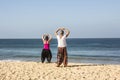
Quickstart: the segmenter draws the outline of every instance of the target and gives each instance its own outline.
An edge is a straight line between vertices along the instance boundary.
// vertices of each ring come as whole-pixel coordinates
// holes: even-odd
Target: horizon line
[[[117,38],[110,38],[112,37],[108,38],[106,38],[102,37],[104,38],[98,37],[100,38],[93,38],[95,37],[91,38],[77,38],[75,37],[71,38],[72,37],[66,39],[120,39],[119,37]],[[42,39],[40,38],[0,38],[1,39]],[[53,38],[51,39],[55,39],[57,38]]]

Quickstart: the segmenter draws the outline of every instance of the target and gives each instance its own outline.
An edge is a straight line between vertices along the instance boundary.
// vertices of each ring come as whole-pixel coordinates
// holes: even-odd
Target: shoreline
[[[78,63],[82,64],[80,63],[87,64],[98,64],[111,65],[120,65],[120,62],[115,61],[101,60],[88,60],[90,59],[86,60],[88,59],[84,59],[80,58],[82,59],[68,59],[68,63],[73,63],[80,64]],[[24,59],[23,58],[19,59],[6,59],[0,60],[0,62],[38,62],[36,63],[41,62],[41,59],[39,58],[35,59],[37,58],[31,59],[26,59],[28,58]],[[51,62],[54,63],[57,61],[56,58],[52,58]],[[47,60],[44,61],[47,62]]]
[[[56,67],[56,63],[52,62],[54,63],[49,63],[33,62],[26,62],[22,61],[24,62],[9,61],[5,62],[7,61],[0,61],[0,80],[97,80],[95,79],[100,80],[118,80],[120,79],[119,74],[120,76],[120,65],[115,65],[99,64],[93,64],[89,63],[91,64],[85,63],[68,63],[68,65],[67,67],[63,67],[63,65],[59,66],[61,67]]]

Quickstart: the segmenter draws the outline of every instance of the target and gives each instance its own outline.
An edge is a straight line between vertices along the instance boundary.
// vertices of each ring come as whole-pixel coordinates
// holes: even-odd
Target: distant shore
[[[112,65],[96,64],[74,63],[70,63],[69,62],[68,67],[63,67],[61,64],[61,67],[56,67],[56,63],[49,63],[33,62],[25,62],[9,61],[1,61],[0,64],[0,80],[120,80],[120,76],[119,78],[120,72],[120,65]]]

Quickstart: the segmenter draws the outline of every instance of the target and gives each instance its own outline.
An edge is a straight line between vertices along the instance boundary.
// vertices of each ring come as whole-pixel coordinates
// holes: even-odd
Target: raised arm
[[[70,32],[67,28],[63,28],[64,32],[65,30],[66,36],[67,37],[68,37],[70,33]]]
[[[62,29],[60,28],[58,28],[55,32],[55,36],[59,35],[58,34],[58,31]]]
[[[42,37],[42,41],[44,41],[45,34],[43,34]]]

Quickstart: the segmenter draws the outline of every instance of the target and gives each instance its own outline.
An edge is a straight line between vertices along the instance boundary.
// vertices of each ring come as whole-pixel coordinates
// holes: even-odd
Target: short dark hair
[[[60,30],[60,34],[62,34],[63,36],[64,32],[63,30],[62,30]]]

